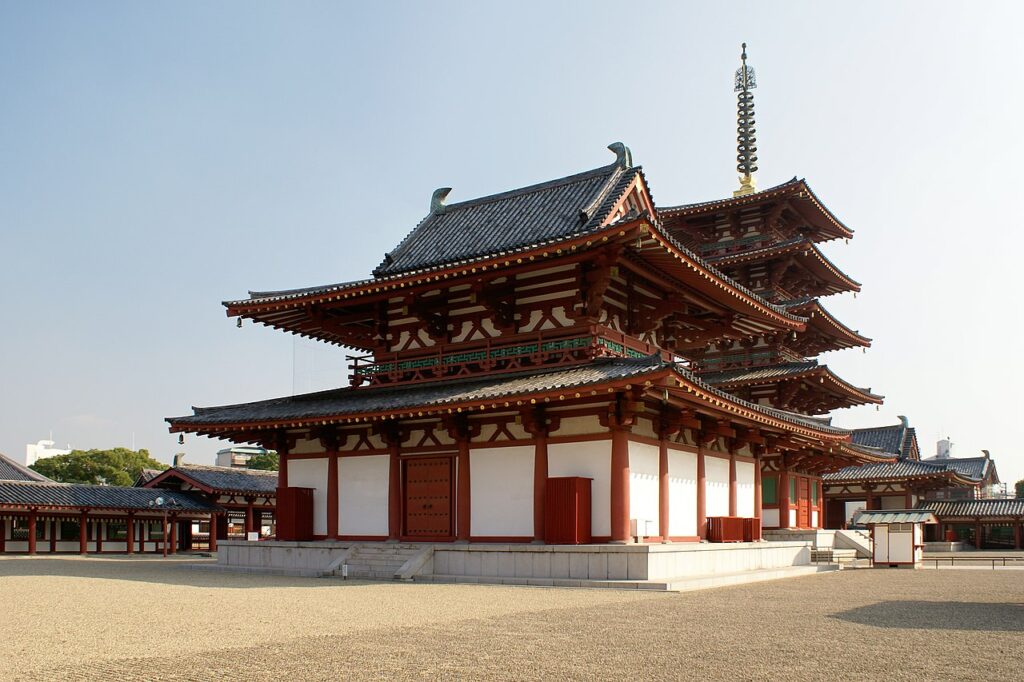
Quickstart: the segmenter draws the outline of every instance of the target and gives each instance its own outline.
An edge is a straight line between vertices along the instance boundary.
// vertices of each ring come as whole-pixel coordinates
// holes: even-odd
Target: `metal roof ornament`
[[[633,165],[631,151],[623,142],[613,142],[606,147],[611,151],[616,154],[616,165],[625,170],[631,168]]]
[[[742,43],[741,66],[735,73],[734,91],[738,93],[737,116],[737,162],[737,170],[741,173],[739,190],[733,193],[734,197],[744,196],[756,192],[756,184],[752,174],[757,171],[756,140],[756,133],[754,111],[754,97],[751,90],[757,87],[755,71],[752,67],[747,66],[746,43]]]
[[[449,187],[437,188],[432,194],[430,208],[431,214],[441,214],[445,212],[445,202],[448,195],[453,189]]]

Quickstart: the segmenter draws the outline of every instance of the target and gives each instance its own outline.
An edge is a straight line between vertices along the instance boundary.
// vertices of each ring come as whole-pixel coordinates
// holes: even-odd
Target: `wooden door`
[[[454,515],[453,511],[454,491],[454,457],[448,456],[409,459],[404,462],[404,487],[405,495],[404,516],[405,520],[404,535],[410,539],[449,540],[454,537]]]
[[[797,524],[799,528],[806,528],[810,527],[810,507],[809,480],[804,477],[797,478],[798,496],[798,503]]]

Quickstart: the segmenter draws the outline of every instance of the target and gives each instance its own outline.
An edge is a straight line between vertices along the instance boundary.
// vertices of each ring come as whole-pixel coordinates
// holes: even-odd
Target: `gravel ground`
[[[1024,578],[1016,571],[958,571],[856,570],[682,594],[463,585],[361,583],[189,571],[176,564],[147,560],[58,559],[0,558],[0,679],[228,680],[411,678],[527,679],[545,677],[584,679],[870,679],[913,680],[1018,679],[1024,666]]]

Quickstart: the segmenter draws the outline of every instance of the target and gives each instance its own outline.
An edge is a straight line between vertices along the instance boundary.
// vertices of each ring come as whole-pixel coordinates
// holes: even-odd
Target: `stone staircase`
[[[424,545],[396,543],[366,543],[353,546],[351,552],[342,565],[347,567],[347,578],[377,579],[389,580],[404,578],[401,574],[403,568],[425,551]],[[344,574],[342,566],[338,566],[333,572],[336,577]]]
[[[854,550],[859,558],[871,558],[871,547],[870,536],[867,532],[860,530],[837,530],[835,533],[833,547],[837,549],[845,549]]]
[[[825,563],[830,564],[834,563],[841,567],[853,567],[857,565],[858,559],[858,553],[855,549],[832,548],[819,548],[811,550],[811,563],[816,564]]]

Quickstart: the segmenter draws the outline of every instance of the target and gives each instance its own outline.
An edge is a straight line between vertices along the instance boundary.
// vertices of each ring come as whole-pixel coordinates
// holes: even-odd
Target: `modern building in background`
[[[69,454],[72,449],[63,449],[55,448],[55,442],[52,440],[41,440],[36,443],[26,445],[26,466],[30,466],[36,463],[40,459],[61,455]]]
[[[249,461],[253,456],[273,453],[275,452],[261,447],[241,445],[238,445],[219,450],[216,454],[215,464],[219,467],[247,468]]]

